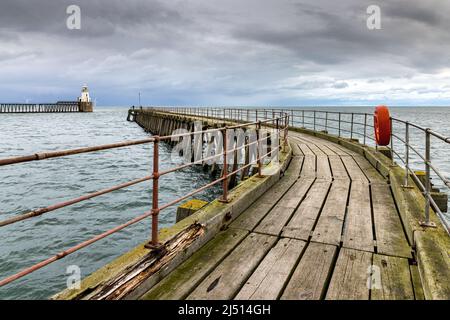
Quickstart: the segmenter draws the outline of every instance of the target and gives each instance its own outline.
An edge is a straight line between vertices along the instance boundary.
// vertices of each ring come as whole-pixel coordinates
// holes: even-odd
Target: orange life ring
[[[380,146],[385,146],[389,145],[391,136],[391,128],[390,115],[389,110],[387,106],[382,105],[375,108],[374,117],[374,128],[375,134],[376,144]]]

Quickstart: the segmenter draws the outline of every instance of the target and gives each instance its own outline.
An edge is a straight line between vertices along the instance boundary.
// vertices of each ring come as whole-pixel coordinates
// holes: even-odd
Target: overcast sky
[[[77,98],[82,84],[87,83],[98,105],[136,105],[141,91],[143,104],[150,105],[370,105],[378,103],[393,105],[450,105],[450,0],[391,0],[387,1],[345,0],[182,0],[178,1],[128,0],[0,0],[0,102],[47,102]],[[66,9],[71,3],[81,7],[81,30],[68,30]],[[381,30],[369,30],[366,25],[368,5],[378,5],[381,9]]]

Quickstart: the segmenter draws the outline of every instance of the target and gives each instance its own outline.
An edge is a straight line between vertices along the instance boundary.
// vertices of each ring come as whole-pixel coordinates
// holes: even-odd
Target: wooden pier
[[[340,132],[345,128],[339,124],[339,136],[327,132],[297,127],[293,119],[288,136],[288,145],[282,148],[279,165],[274,168],[265,167],[261,176],[255,175],[243,179],[230,191],[227,201],[216,200],[169,228],[160,230],[159,235],[165,249],[149,250],[144,243],[84,279],[80,289],[62,291],[53,299],[296,299],[300,300],[339,299],[387,300],[394,299],[450,299],[450,236],[431,208],[427,223],[423,223],[426,198],[412,178],[405,174],[405,170],[388,157],[393,155],[392,149],[368,147],[353,137],[341,137]],[[178,128],[193,129],[193,121],[202,121],[204,129],[249,121],[248,112],[237,112],[237,117],[230,111],[229,116],[222,110],[189,114],[186,110],[169,111],[148,109],[130,109],[128,120],[137,122],[141,127],[155,134],[171,134],[171,130]],[[264,110],[258,114],[269,115],[270,111]],[[306,123],[304,113],[302,123]]]

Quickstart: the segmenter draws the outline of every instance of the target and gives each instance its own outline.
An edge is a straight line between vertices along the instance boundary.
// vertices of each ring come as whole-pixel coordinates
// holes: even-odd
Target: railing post
[[[294,112],[295,111],[291,110],[291,126],[294,127]]]
[[[353,128],[354,118],[354,114],[352,111],[351,116],[351,123],[350,134],[350,138],[353,139]]]
[[[258,177],[262,177],[262,173],[261,150],[261,143],[260,138],[261,138],[260,134],[261,126],[261,121],[258,121],[256,130],[257,142],[257,159],[258,173]]]
[[[341,114],[339,111],[338,124],[338,137],[341,137]]]
[[[152,221],[151,242],[145,247],[155,249],[159,248],[161,245],[158,238],[158,219],[159,213],[159,198],[158,200],[159,192],[159,136],[154,136],[153,161],[153,177],[152,182],[153,180],[152,195]]]
[[[302,128],[305,128],[305,121],[304,110],[302,110]]]
[[[313,128],[315,132],[316,130],[316,112],[314,109],[313,116]]]
[[[328,120],[328,111],[326,111],[325,114],[325,131],[329,131],[327,130]]]
[[[405,162],[406,170],[405,174],[404,187],[408,187],[409,179],[409,122],[406,122],[405,125]]]
[[[426,199],[425,210],[425,220],[419,224],[425,227],[436,227],[436,224],[430,221],[430,201],[431,191],[430,172],[430,168],[431,154],[430,156],[431,138],[430,130],[428,127],[425,131],[425,195]]]
[[[222,174],[223,180],[223,193],[222,197],[221,202],[228,202],[228,172],[227,151],[227,129],[226,127],[222,130],[223,148],[223,176]]]
[[[367,113],[365,113],[364,116],[364,131],[363,140],[363,144],[366,145],[366,141],[367,129]]]
[[[391,148],[391,163],[393,167],[395,165],[394,154],[394,150],[393,133],[393,125],[392,116],[390,119],[390,124],[391,134],[390,138]]]

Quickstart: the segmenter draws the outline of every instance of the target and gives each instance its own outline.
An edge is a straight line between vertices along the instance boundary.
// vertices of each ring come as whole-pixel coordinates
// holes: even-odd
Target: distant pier
[[[16,103],[4,103],[0,104],[0,113],[58,113],[81,112],[93,112],[93,107],[91,102],[65,101],[55,103],[32,104]]]
[[[59,101],[55,103],[0,103],[0,113],[62,113],[85,112],[93,112],[93,103],[90,98],[88,88],[85,84],[82,88],[81,95],[76,101]]]

